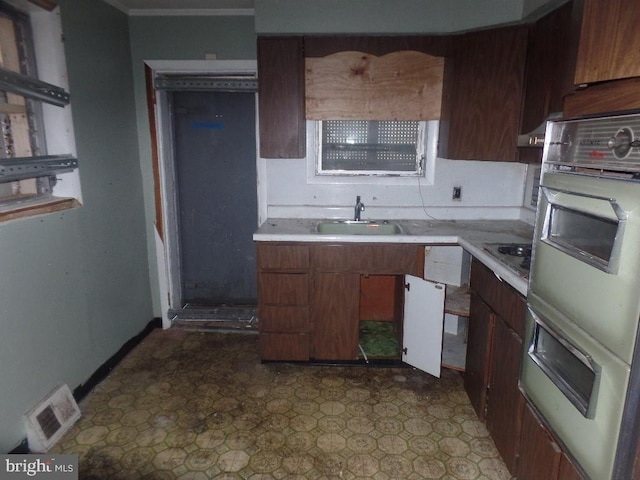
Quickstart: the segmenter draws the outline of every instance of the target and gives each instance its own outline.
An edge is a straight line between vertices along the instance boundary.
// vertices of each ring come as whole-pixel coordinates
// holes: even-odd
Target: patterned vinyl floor
[[[262,479],[399,479],[506,480],[511,479],[483,424],[479,422],[463,389],[460,373],[444,369],[441,380],[409,368],[346,367],[261,363],[257,354],[257,335],[191,332],[175,329],[155,330],[120,363],[80,404],[83,416],[54,449],[56,453],[79,453],[80,479],[140,479]]]

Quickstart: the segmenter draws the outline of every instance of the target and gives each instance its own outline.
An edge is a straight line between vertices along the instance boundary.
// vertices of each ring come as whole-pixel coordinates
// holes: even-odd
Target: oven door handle
[[[548,190],[569,195],[574,196],[609,202],[614,211],[615,214],[620,221],[627,219],[627,214],[617,202],[616,198],[612,197],[606,197],[580,192],[571,191],[566,189],[562,189],[545,185],[541,183],[540,187],[543,191]],[[549,198],[548,194],[546,198]]]
[[[582,362],[587,367],[595,371],[600,370],[599,366],[590,355],[580,349],[565,339],[563,335],[559,333],[556,329],[550,326],[549,322],[544,320],[533,310],[531,306],[527,306],[528,310],[535,322],[544,328],[558,341]],[[529,352],[531,352],[535,342],[535,327],[534,329],[534,334],[530,340],[529,348]]]
[[[551,187],[541,184],[540,191],[547,205],[545,209],[540,231],[538,233],[540,241],[550,245],[568,255],[609,274],[616,274],[619,267],[619,258],[621,253],[622,243],[629,215],[617,202],[615,198],[595,195],[582,192],[577,192],[559,188]],[[608,204],[612,211],[609,216],[595,215],[612,221],[614,216],[617,220],[617,231],[613,246],[608,260],[600,258],[580,248],[564,244],[553,239],[550,235],[553,206],[566,208],[589,215],[595,214],[590,208],[600,202]],[[584,202],[591,202],[591,207],[568,202],[571,197],[576,197],[588,199]],[[565,194],[565,198],[560,197]]]
[[[602,367],[591,358],[591,356],[574,345],[555,329],[549,326],[549,322],[542,320],[529,304],[528,310],[534,322],[527,353],[529,357],[550,379],[555,385],[585,418],[594,418]],[[558,369],[555,361],[549,359],[544,351],[538,351],[541,332],[540,328],[563,347],[590,371],[592,376],[592,383],[588,393],[576,388],[577,384],[571,381]]]

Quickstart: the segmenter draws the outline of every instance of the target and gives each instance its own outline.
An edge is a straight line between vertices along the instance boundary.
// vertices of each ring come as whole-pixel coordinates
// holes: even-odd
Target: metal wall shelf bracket
[[[258,81],[256,77],[252,75],[199,76],[178,75],[162,75],[156,77],[154,81],[154,87],[159,90],[176,91],[224,91],[228,92],[251,91],[257,91]]]
[[[0,66],[0,90],[2,90],[17,94],[36,100],[63,107],[69,104],[70,100],[70,95],[63,89],[54,85],[12,71]]]
[[[78,159],[69,155],[53,155],[51,156],[25,157],[0,159],[0,183],[26,179],[36,177],[51,176],[72,171],[78,167]]]

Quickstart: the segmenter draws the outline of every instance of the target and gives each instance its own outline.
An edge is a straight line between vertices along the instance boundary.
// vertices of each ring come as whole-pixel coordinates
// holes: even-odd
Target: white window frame
[[[28,14],[30,20],[38,79],[69,92],[68,80],[59,7],[48,11],[22,0],[5,0],[5,2]],[[74,170],[56,174],[57,181],[53,187],[51,194],[39,195],[23,202],[0,202],[0,222],[25,217],[81,206],[82,200],[79,171],[76,167]],[[77,154],[73,125],[71,105],[61,107],[42,102],[42,117],[45,134],[45,143],[47,155],[69,155],[75,158]]]
[[[438,148],[439,120],[426,121],[421,145],[423,156],[421,174],[405,174],[413,172],[401,172],[405,175],[391,174],[387,171],[382,174],[373,174],[369,172],[359,175],[354,175],[350,172],[346,174],[325,175],[317,173],[321,144],[321,132],[319,127],[320,121],[308,120],[306,125],[307,141],[307,154],[306,158],[307,166],[307,184],[331,184],[382,185],[415,185],[417,180],[421,186],[429,186],[434,184],[435,170]]]
[[[419,177],[423,176],[423,168],[426,158],[425,152],[426,148],[427,122],[423,121],[418,121],[418,131],[417,140],[415,145],[416,151],[414,170],[369,170],[335,169],[329,169],[324,167],[322,162],[323,132],[324,121],[317,121],[317,134],[316,171],[316,175],[361,176]]]

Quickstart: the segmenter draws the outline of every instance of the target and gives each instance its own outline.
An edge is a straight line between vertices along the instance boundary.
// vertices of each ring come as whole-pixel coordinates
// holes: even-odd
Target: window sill
[[[14,204],[0,207],[0,223],[16,219],[24,218],[67,210],[81,206],[80,202],[75,198],[70,197],[66,198],[54,197],[49,197],[45,198],[37,198]]]

